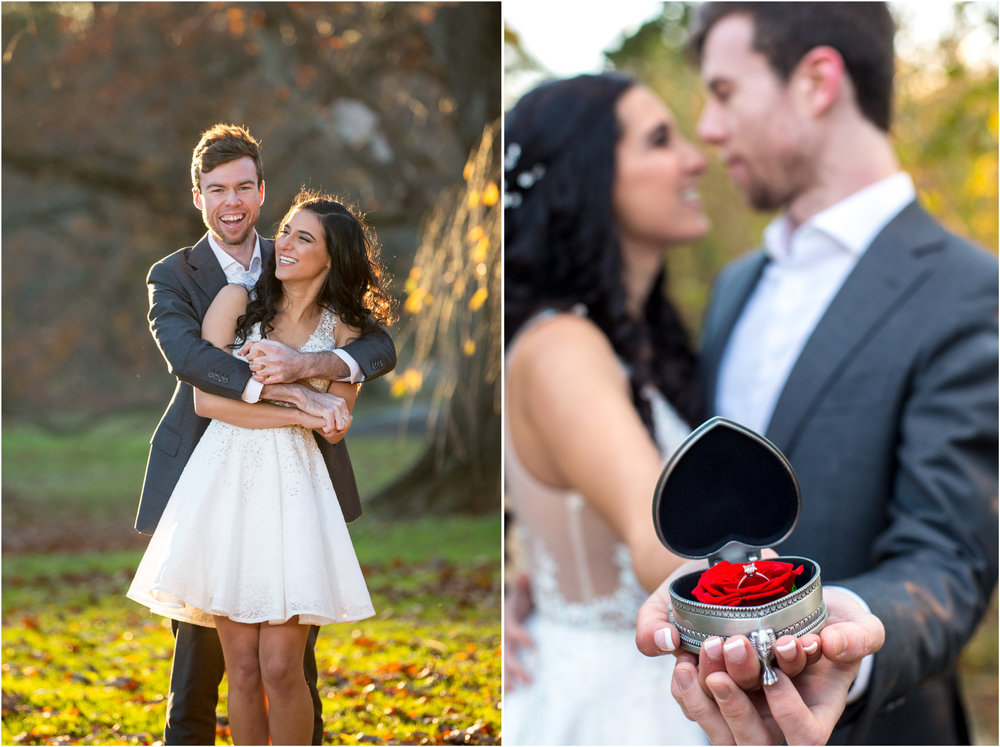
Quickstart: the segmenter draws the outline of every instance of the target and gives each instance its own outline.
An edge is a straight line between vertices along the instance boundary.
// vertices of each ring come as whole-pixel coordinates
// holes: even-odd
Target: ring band
[[[743,566],[744,575],[736,585],[737,589],[741,588],[742,584],[749,579],[759,576],[764,579],[765,582],[769,580],[767,576],[757,570],[755,564],[752,562]]]

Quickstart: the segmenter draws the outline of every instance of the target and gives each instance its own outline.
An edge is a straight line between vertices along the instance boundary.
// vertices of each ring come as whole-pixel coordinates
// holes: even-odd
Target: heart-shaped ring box
[[[761,435],[733,421],[716,416],[695,429],[677,450],[662,471],[654,496],[653,517],[659,540],[675,554],[692,559],[707,558],[711,567],[722,560],[748,565],[761,558],[761,550],[778,544],[789,536],[797,523],[801,505],[800,489],[792,467],[780,450]],[[828,617],[823,600],[819,564],[807,558],[787,556],[772,559],[804,566],[795,590],[771,602],[754,606],[730,606],[701,603],[691,595],[703,571],[682,575],[670,584],[671,622],[678,628],[682,648],[697,654],[705,638],[744,635],[750,639],[761,662],[764,684],[777,681],[771,666],[774,642],[783,635],[799,636],[820,630]]]

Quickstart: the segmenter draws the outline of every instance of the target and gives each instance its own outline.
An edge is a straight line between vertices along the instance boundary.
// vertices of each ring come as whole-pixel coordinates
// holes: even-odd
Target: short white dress
[[[242,428],[213,419],[196,446],[166,506],[126,595],[162,616],[214,628],[213,614],[239,622],[281,624],[298,614],[300,623],[319,625],[363,619],[375,614],[336,494],[312,430],[298,426],[256,429]],[[318,326],[300,351],[309,352],[334,349],[335,316],[325,309]],[[311,387],[324,392],[330,382],[318,379],[308,381]],[[259,325],[253,328],[250,339],[260,339]]]

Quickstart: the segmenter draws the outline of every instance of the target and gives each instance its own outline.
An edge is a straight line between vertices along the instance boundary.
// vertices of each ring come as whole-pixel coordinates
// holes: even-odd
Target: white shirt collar
[[[787,215],[782,214],[773,220],[764,230],[764,243],[766,251],[776,260],[788,259],[794,250],[794,239],[801,235],[815,231],[822,233],[853,256],[859,257],[881,231],[904,207],[915,199],[916,193],[911,177],[904,172],[899,172],[856,192],[817,214],[793,231]]]
[[[219,245],[213,234],[209,231],[207,234],[208,241],[211,248],[224,272],[228,273],[231,271],[243,272],[245,268]],[[258,235],[255,231],[255,244],[249,267],[246,271],[253,272],[261,266],[262,257],[259,233]]]

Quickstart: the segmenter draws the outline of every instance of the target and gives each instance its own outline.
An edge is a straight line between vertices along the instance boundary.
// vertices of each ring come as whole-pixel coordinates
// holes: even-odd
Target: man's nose
[[[725,139],[725,131],[720,118],[714,106],[710,103],[703,108],[696,127],[696,134],[699,140],[707,144],[717,145],[722,143]]]

